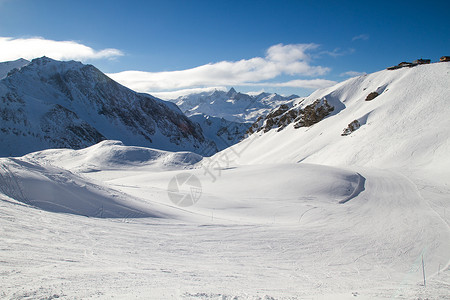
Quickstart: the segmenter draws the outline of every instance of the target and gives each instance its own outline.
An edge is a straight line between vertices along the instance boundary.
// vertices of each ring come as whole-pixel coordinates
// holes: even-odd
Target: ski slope
[[[265,134],[259,133],[218,155],[227,155],[230,161],[241,164],[296,162],[304,162],[338,166],[354,165],[383,168],[393,168],[429,170],[441,174],[449,180],[450,160],[446,154],[450,153],[450,118],[448,118],[450,93],[450,63],[436,63],[428,65],[421,65],[411,68],[404,68],[392,71],[386,70],[350,79],[332,87],[316,91],[300,103],[304,106],[317,100],[325,98],[336,108],[332,115],[311,127],[294,128],[292,124],[280,131],[272,130]],[[354,120],[359,120],[361,127],[348,136],[341,136],[342,132]],[[366,96],[373,91],[378,91],[380,95],[371,101],[365,101]]]
[[[189,152],[170,152],[140,147],[128,147],[117,141],[106,141],[81,150],[56,149],[37,152],[20,157],[0,159],[0,240],[2,247],[0,259],[0,297],[10,299],[36,298],[101,299],[117,298],[196,299],[448,299],[450,287],[450,201],[448,108],[449,90],[449,63],[380,72],[348,80],[332,88],[314,92],[305,102],[325,97],[342,108],[312,127],[295,129],[291,125],[279,132],[275,129],[263,134],[257,134],[207,159]],[[201,184],[201,196],[193,206],[181,207],[173,203],[168,192],[172,180],[181,174],[195,176]],[[347,137],[340,134],[353,119],[361,120],[362,126]],[[380,96],[369,102],[364,100],[366,95],[381,87]],[[179,184],[180,191],[188,191],[193,186]],[[423,283],[422,258],[426,279],[426,287]]]
[[[14,194],[3,195],[1,203],[2,270],[3,296],[7,298],[38,298],[56,296],[75,298],[143,297],[200,299],[273,297],[279,299],[310,297],[314,299],[352,298],[355,293],[363,299],[426,296],[444,296],[448,290],[449,229],[418,191],[417,186],[401,174],[382,170],[364,169],[352,170],[308,164],[253,165],[221,170],[215,181],[200,167],[159,163],[152,159],[147,162],[112,164],[103,170],[84,167],[85,158],[94,154],[84,150],[66,150],[72,154],[47,151],[45,161],[42,152],[16,159],[2,159],[2,180],[9,173],[10,190],[20,191],[22,198]],[[201,179],[203,192],[201,199],[193,207],[181,208],[171,203],[167,193],[167,184],[173,176],[181,172],[189,172]],[[420,258],[423,253],[425,258],[429,283],[425,289],[421,284]],[[62,201],[76,206],[64,211],[42,202],[43,198],[58,204]],[[37,187],[29,182],[33,177],[47,181]],[[86,213],[83,199],[89,199],[90,215]],[[115,147],[116,142],[102,147]],[[36,173],[34,168],[46,168]],[[269,174],[277,174],[273,179]]]

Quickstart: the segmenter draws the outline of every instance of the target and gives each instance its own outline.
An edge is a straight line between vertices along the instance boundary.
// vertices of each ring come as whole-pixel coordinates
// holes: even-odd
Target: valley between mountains
[[[137,93],[113,81],[94,67],[75,62],[60,62],[43,57],[29,62],[23,60],[0,67],[5,76],[0,80],[0,243],[0,297],[10,299],[104,299],[108,298],[207,299],[449,299],[450,281],[450,64],[445,62],[377,72],[352,78],[304,97],[271,94],[252,96],[228,90],[164,101],[150,95]],[[378,96],[368,99],[368,95],[375,92]]]

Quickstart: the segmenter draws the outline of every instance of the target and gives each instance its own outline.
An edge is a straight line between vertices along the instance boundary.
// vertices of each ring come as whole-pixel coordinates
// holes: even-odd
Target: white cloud
[[[369,39],[369,35],[367,34],[361,34],[357,36],[354,36],[354,38],[353,36],[352,41],[359,40],[367,40]]]
[[[100,50],[95,50],[87,46],[74,41],[60,41],[48,40],[40,37],[28,38],[22,38],[0,37],[0,61],[8,61],[15,60],[20,58],[31,59],[38,57],[45,56],[58,60],[67,60],[108,59],[112,59],[124,55],[120,50],[111,48]]]
[[[163,99],[167,100],[171,99],[175,99],[181,96],[182,96],[194,93],[211,92],[215,90],[226,91],[228,91],[226,87],[220,86],[222,87],[215,87],[199,88],[185,89],[173,91],[165,92],[155,92],[151,94],[154,96]]]
[[[293,80],[285,82],[279,83],[274,83],[269,85],[269,86],[280,87],[294,87],[299,88],[316,89],[328,87],[335,85],[337,82],[329,80],[321,79],[315,79],[311,80]]]
[[[295,75],[312,76],[323,75],[329,72],[329,68],[320,66],[314,66],[310,64],[311,56],[309,52],[319,47],[315,44],[293,44],[289,45],[277,44],[267,49],[265,57],[256,57],[249,59],[245,59],[238,61],[223,61],[215,63],[211,63],[190,69],[178,71],[161,72],[126,71],[107,75],[117,81],[132,89],[144,92],[166,91],[171,90],[210,86],[236,86],[250,84],[272,79],[284,74],[291,75]]]
[[[312,89],[319,89],[329,87],[336,84],[338,82],[324,79],[312,79],[310,80],[292,80],[284,82],[270,82],[250,83],[246,83],[236,84],[235,87],[243,86],[260,87],[265,87],[269,88],[274,87],[280,87]],[[195,88],[178,90],[174,91],[164,92],[151,92],[152,95],[159,98],[168,100],[169,99],[175,99],[182,96],[194,93],[211,92],[217,90],[227,91],[229,89],[224,86],[216,86],[218,87]],[[267,90],[264,88],[259,89],[261,90],[246,93],[250,95],[257,95]]]
[[[259,95],[260,94],[265,92],[267,91],[263,88],[257,91],[253,91],[245,92],[247,94],[253,96]]]
[[[364,72],[350,71],[346,71],[348,72],[341,73],[340,76],[343,77],[354,77],[368,74]]]
[[[298,79],[296,80],[292,80],[284,82],[272,82],[241,84],[241,86],[255,86],[278,87],[291,87],[298,88],[313,89],[317,89],[329,87],[334,85],[338,83],[335,81],[328,80],[324,79],[320,79],[302,80]]]
[[[291,44],[287,45],[279,44],[272,46],[267,50],[266,58],[271,61],[286,62],[294,62],[298,60],[303,60],[307,61],[310,59],[306,52],[307,50],[311,50],[316,49],[319,45],[311,43],[312,44]]]

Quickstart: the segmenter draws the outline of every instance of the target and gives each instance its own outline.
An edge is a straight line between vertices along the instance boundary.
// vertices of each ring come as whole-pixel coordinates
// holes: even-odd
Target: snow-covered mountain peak
[[[203,114],[225,119],[229,121],[238,122],[254,122],[259,116],[264,115],[274,108],[282,104],[287,103],[298,96],[294,95],[286,97],[277,94],[261,93],[256,95],[237,92],[233,87],[228,91],[224,91],[216,90],[212,92],[208,92],[196,93],[179,97],[170,101],[177,104],[186,115],[191,116],[198,114]]]
[[[95,67],[92,65],[86,64],[76,61],[58,61],[44,56],[39,58],[34,59],[28,64],[21,69],[21,76],[39,76],[40,79],[46,80],[56,75],[54,74],[65,74],[69,72],[77,72],[79,77],[84,77],[91,80],[98,81],[100,80],[104,82],[109,81],[113,81]]]
[[[19,59],[14,61],[0,62],[0,79],[1,79],[7,76],[8,73],[15,69],[21,68],[31,62],[22,58]]]
[[[232,87],[227,93],[226,95],[231,98],[235,96],[237,94],[236,90]]]
[[[0,118],[2,119],[0,137],[1,141],[0,156],[21,155],[29,152],[49,148],[59,148],[64,147],[77,149],[89,146],[105,139],[114,139],[123,141],[127,145],[145,146],[168,150],[183,150],[200,152],[204,148],[211,148],[210,142],[206,141],[199,126],[193,123],[173,104],[156,98],[150,95],[135,92],[115,82],[93,66],[74,61],[60,62],[44,56],[13,72],[0,82]]]

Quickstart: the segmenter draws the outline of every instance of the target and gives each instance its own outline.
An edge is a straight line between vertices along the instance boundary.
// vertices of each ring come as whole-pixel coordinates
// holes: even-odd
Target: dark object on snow
[[[426,59],[428,60],[418,59],[420,60],[415,60],[413,63],[409,62],[402,62],[395,66],[388,67],[387,70],[393,70],[405,67],[413,67],[419,65],[417,64],[421,64],[430,63],[430,60]]]
[[[349,135],[356,130],[361,126],[358,120],[355,120],[348,124],[348,127],[344,129],[343,134],[342,132],[341,136],[345,136]]]
[[[440,58],[440,62],[446,62],[450,61],[450,56],[443,56]]]
[[[377,97],[378,95],[379,97],[379,93],[375,92],[371,92],[366,98],[365,101],[370,101]]]
[[[307,106],[302,110],[299,110],[299,117],[295,118],[296,123],[294,124],[294,128],[297,129],[301,127],[309,127],[319,122],[329,115],[334,109],[333,105],[328,104],[327,100],[325,98],[321,99],[318,99],[311,104]]]
[[[419,64],[430,64],[431,60],[429,59],[421,59],[423,58],[415,60],[414,59],[413,64],[421,65]]]
[[[402,68],[401,67],[397,65],[396,66],[392,66],[387,68],[387,70],[394,70]]]

